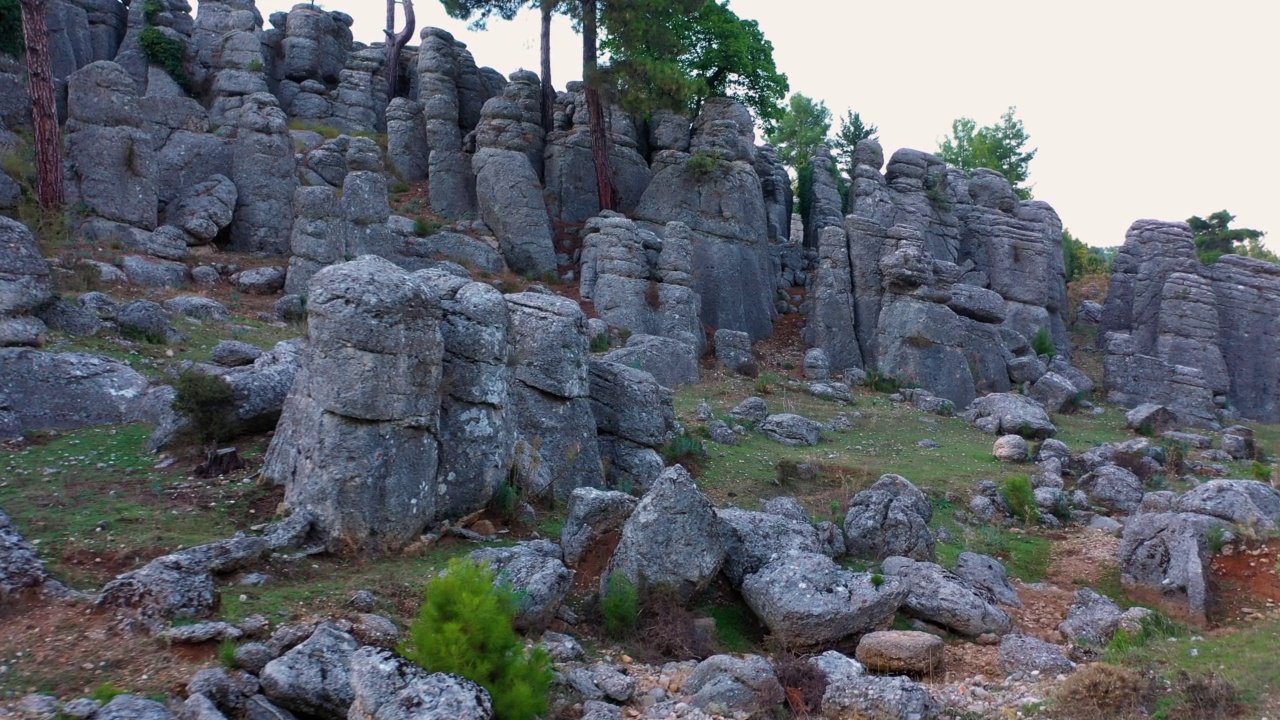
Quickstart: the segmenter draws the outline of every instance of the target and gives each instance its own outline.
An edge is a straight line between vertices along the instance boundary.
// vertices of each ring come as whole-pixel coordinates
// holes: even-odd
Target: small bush
[[[1184,628],[1167,616],[1158,612],[1153,612],[1141,619],[1137,631],[1130,632],[1122,628],[1118,629],[1107,645],[1107,659],[1114,659],[1126,652],[1143,647],[1154,640],[1162,640],[1184,634]]]
[[[237,429],[235,397],[234,390],[226,380],[219,376],[205,374],[192,370],[185,370],[174,383],[176,395],[172,405],[175,411],[188,418],[189,422],[186,431],[191,437],[207,450],[215,449],[218,443],[233,437]]]
[[[704,179],[716,172],[720,164],[720,160],[716,155],[705,152],[695,152],[690,157],[687,163],[687,167],[694,175],[697,179]]]
[[[220,644],[218,651],[218,659],[221,666],[229,670],[234,670],[236,667],[235,659],[236,645],[235,640],[227,639]]]
[[[106,682],[93,688],[89,695],[90,698],[99,702],[105,705],[118,696],[126,694],[124,689],[110,682]]]
[[[639,636],[643,642],[643,650],[653,659],[703,659],[712,655],[717,651],[713,624],[700,621],[685,605],[678,592],[669,588],[655,588],[644,594],[641,605]]]
[[[1265,463],[1255,460],[1251,466],[1251,474],[1254,479],[1260,482],[1268,482],[1271,478],[1271,467]]]
[[[1206,540],[1210,550],[1213,555],[1217,555],[1221,553],[1226,544],[1226,532],[1224,528],[1220,526],[1216,526],[1209,529],[1206,533]]]
[[[25,50],[25,46],[20,5],[18,0],[0,0],[0,55],[7,55],[17,58],[21,57]]]
[[[389,191],[393,194],[401,194],[407,192],[411,189],[409,184],[403,181],[397,181],[390,185]]]
[[[632,637],[638,627],[640,616],[640,600],[637,588],[625,575],[615,572],[608,577],[604,592],[601,597],[601,608],[606,632],[611,638],[622,640]]]
[[[610,348],[610,340],[608,334],[602,334],[592,338],[590,342],[590,352],[594,353],[605,352]]]
[[[898,379],[882,373],[875,369],[870,369],[867,374],[867,386],[876,392],[890,394],[895,393],[902,387],[902,383]]]
[[[502,517],[510,518],[514,515],[519,503],[519,491],[515,483],[509,480],[500,484],[495,490],[494,494],[490,500],[488,506],[494,513]]]
[[[141,48],[150,63],[164,69],[170,76],[174,80],[185,89],[189,84],[189,78],[185,67],[186,45],[181,41],[170,37],[156,27],[147,27],[139,34],[138,39]]]
[[[706,453],[704,444],[697,438],[687,433],[683,433],[676,436],[666,445],[661,448],[661,454],[668,465],[675,464],[684,465],[691,473]]]
[[[794,717],[804,717],[819,710],[828,684],[828,678],[823,670],[807,660],[791,657],[784,657],[775,665],[775,674],[784,691],[786,702]]]
[[[645,295],[646,304],[651,308],[656,310],[661,308],[662,304],[660,292],[660,284],[655,280],[650,280]]]
[[[1199,720],[1218,720],[1238,716],[1242,706],[1239,688],[1227,679],[1215,673],[1204,675],[1192,675],[1180,669],[1172,680],[1168,695],[1158,701],[1153,717],[1159,720],[1174,720],[1178,718],[1195,718]]]
[[[439,231],[443,224],[420,217],[414,220],[414,232],[417,237],[426,237]]]
[[[774,373],[766,372],[759,375],[755,381],[754,388],[758,394],[771,394],[781,378]]]
[[[1031,344],[1034,352],[1038,355],[1052,357],[1056,354],[1056,347],[1047,328],[1041,328],[1034,337]]]
[[[1150,690],[1150,684],[1141,674],[1127,668],[1103,663],[1095,663],[1082,666],[1062,682],[1053,694],[1055,716],[1064,720],[1094,720],[1101,718],[1122,717],[1136,713],[1142,705]]]
[[[165,11],[165,5],[159,0],[146,0],[143,4],[143,14],[146,24],[150,25],[154,25],[160,14]]]
[[[945,175],[933,174],[925,176],[923,183],[925,190],[926,197],[931,205],[937,210],[943,212],[952,210],[952,204],[946,194],[947,184]]]
[[[403,656],[430,671],[453,673],[478,683],[490,692],[496,716],[505,720],[531,720],[547,711],[547,695],[554,677],[549,656],[539,647],[526,655],[523,642],[514,630],[513,622],[517,611],[517,597],[508,586],[494,586],[494,572],[465,559],[454,559],[444,574],[431,580],[426,589],[426,599],[408,632],[410,641],[399,649]]]
[[[885,579],[882,574],[871,574],[870,581],[872,586],[878,589],[885,583]]]
[[[1028,524],[1034,524],[1039,516],[1039,510],[1035,501],[1034,492],[1030,477],[1025,475],[1011,476],[1004,480],[1001,487],[1001,494],[1010,507],[1014,517]]]

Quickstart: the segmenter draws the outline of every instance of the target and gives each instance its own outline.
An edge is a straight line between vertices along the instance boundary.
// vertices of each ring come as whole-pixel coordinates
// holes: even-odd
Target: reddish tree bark
[[[65,194],[61,155],[61,136],[58,122],[55,89],[46,18],[47,0],[21,0],[24,35],[35,136],[39,202],[44,210],[59,210],[65,206]]]
[[[542,115],[542,124],[545,132],[550,133],[554,128],[554,111],[555,95],[551,75],[551,28],[553,12],[556,4],[556,0],[541,0],[540,66],[540,71]]]
[[[416,25],[416,18],[413,4],[413,0],[400,0],[404,7],[405,21],[405,26],[399,34],[395,30],[396,15],[395,8],[398,0],[387,0],[386,31],[388,98],[393,99],[399,96],[400,60],[402,50],[412,38]]]
[[[600,209],[616,210],[615,193],[609,164],[606,132],[596,76],[598,47],[597,26],[597,0],[582,0],[583,52],[583,77],[592,138],[592,157],[596,176]]]

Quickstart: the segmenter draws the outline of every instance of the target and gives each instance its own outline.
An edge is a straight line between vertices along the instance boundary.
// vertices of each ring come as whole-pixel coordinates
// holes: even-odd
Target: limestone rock
[[[460,677],[444,673],[430,673],[387,650],[363,647],[350,656],[350,678],[353,700],[349,713],[342,717],[358,720],[411,720],[424,717],[446,717],[461,720],[491,720],[493,716],[492,702],[487,691],[475,683]]]
[[[1160,435],[1169,431],[1176,431],[1180,426],[1177,414],[1165,406],[1152,403],[1144,403],[1130,410],[1125,415],[1127,428],[1136,431],[1140,430],[1153,435]]]
[[[1012,624],[1010,617],[982,592],[975,589],[959,577],[932,563],[915,561],[900,556],[885,559],[883,566],[885,574],[894,576],[909,589],[903,605],[905,611],[912,616],[944,627],[970,638],[989,633],[1002,635],[1010,631]]]
[[[1017,591],[1008,579],[1005,568],[998,560],[989,556],[967,551],[961,553],[956,560],[955,574],[976,588],[989,594],[1001,604],[1010,607],[1022,607]]]
[[[1029,449],[1026,441],[1021,435],[1012,434],[1000,436],[993,447],[992,453],[995,458],[1003,462],[1011,462],[1015,463],[1026,462],[1029,458]]]
[[[267,664],[261,675],[262,688],[266,697],[295,713],[327,720],[345,720],[356,696],[351,683],[351,665],[359,645],[352,636],[323,624],[307,640],[280,657]]]
[[[634,511],[638,501],[626,493],[598,490],[591,488],[578,488],[571,494],[568,506],[568,513],[561,531],[561,542],[565,563],[571,567],[576,566],[590,546],[605,534],[618,530]]]
[[[770,439],[781,444],[794,447],[799,446],[813,446],[819,444],[821,425],[817,422],[796,414],[783,413],[767,416],[758,428]]]
[[[1159,592],[1162,600],[1199,622],[1203,622],[1211,599],[1211,590],[1209,568],[1211,553],[1207,536],[1211,529],[1225,527],[1225,523],[1217,518],[1191,513],[1165,513],[1134,514],[1126,523],[1117,556],[1121,569],[1121,580],[1127,584],[1133,584]]]
[[[1138,477],[1124,468],[1114,465],[1104,465],[1082,477],[1076,485],[1088,495],[1091,502],[1115,513],[1127,514],[1136,509],[1142,501],[1143,495],[1142,483]]]
[[[1069,674],[1075,670],[1075,663],[1069,660],[1058,646],[1030,636],[1015,634],[1010,634],[1002,637],[999,649],[999,656],[1001,667],[1006,673],[1032,673],[1039,679],[1050,678],[1060,674]]]
[[[533,541],[518,544],[509,548],[486,548],[471,553],[470,559],[489,566],[497,575],[495,582],[508,584],[516,591],[519,599],[515,625],[519,630],[532,630],[543,629],[551,622],[573,583],[574,572],[564,566],[559,547],[547,541]]]
[[[25,314],[44,304],[52,297],[53,287],[49,266],[41,255],[35,240],[29,230],[22,224],[6,217],[0,217],[0,318]]]
[[[963,414],[964,419],[985,432],[996,434],[1017,434],[1029,439],[1043,439],[1051,437],[1056,433],[1056,428],[1049,419],[1043,407],[1030,398],[1010,393],[995,393],[974,400]]]
[[[932,518],[932,507],[927,498],[909,481],[901,476],[889,474],[881,477],[871,487],[854,495],[845,518],[844,529],[849,554],[855,557],[874,560],[900,555],[921,560],[933,560],[935,552],[935,542],[927,524]]]
[[[740,586],[746,576],[758,572],[771,562],[791,553],[821,553],[823,549],[816,531],[806,520],[797,520],[767,513],[746,511],[734,508],[717,510],[717,515],[724,526],[726,557],[724,568],[725,575],[734,586]]]
[[[870,671],[918,676],[931,674],[941,669],[945,646],[941,638],[924,632],[893,630],[868,633],[859,640],[855,657]]]
[[[676,388],[690,384],[696,384],[700,379],[695,348],[684,341],[649,335],[632,335],[627,341],[626,346],[607,353],[603,359],[607,361],[638,368],[649,373],[662,385],[669,388]]]

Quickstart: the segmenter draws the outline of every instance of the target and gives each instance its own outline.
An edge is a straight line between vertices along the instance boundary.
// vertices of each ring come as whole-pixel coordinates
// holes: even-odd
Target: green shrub
[[[140,47],[150,63],[164,69],[170,76],[174,80],[185,89],[189,84],[189,79],[185,67],[186,45],[181,41],[170,37],[157,27],[147,27],[138,36]]]
[[[1226,530],[1221,526],[1216,526],[1209,529],[1206,533],[1206,539],[1210,550],[1213,555],[1217,555],[1221,553],[1226,544]]]
[[[952,204],[946,193],[947,184],[945,175],[937,174],[930,174],[925,177],[923,181],[926,197],[932,207],[941,212],[952,210]]]
[[[610,340],[608,334],[601,334],[592,338],[590,342],[590,352],[594,353],[605,352],[610,348]]]
[[[687,433],[683,433],[674,437],[671,441],[661,448],[661,453],[668,464],[684,464],[688,470],[690,463],[695,462],[705,454],[704,444],[697,438]]]
[[[720,165],[720,160],[716,155],[709,153],[700,151],[692,154],[687,162],[687,166],[697,179],[703,179],[711,175],[716,172]]]
[[[220,645],[218,649],[218,659],[221,666],[229,670],[234,670],[236,666],[235,660],[236,644],[234,640],[226,639]]]
[[[875,369],[870,369],[867,374],[867,386],[876,392],[889,394],[896,393],[904,384],[897,378],[882,373]]]
[[[1260,482],[1269,482],[1271,478],[1271,467],[1264,463],[1256,460],[1252,463],[1251,470],[1251,474],[1254,479]]]
[[[872,586],[878,589],[885,583],[885,579],[883,575],[877,573],[871,575],[870,580]]]
[[[212,449],[216,444],[233,436],[236,432],[235,405],[234,389],[220,376],[208,375],[192,370],[185,370],[174,383],[176,394],[172,408],[190,421],[185,432],[207,449]]]
[[[247,69],[252,72],[259,72],[263,71],[264,66],[263,62],[259,59],[255,58],[256,59],[251,60],[249,64]]]
[[[503,517],[509,517],[513,516],[519,503],[519,490],[513,482],[509,481],[500,484],[489,502],[489,507],[497,514]]]
[[[620,640],[630,638],[634,633],[638,625],[640,614],[640,601],[638,589],[625,575],[615,572],[608,577],[601,599],[601,610],[607,634],[612,638]]]
[[[403,181],[397,181],[390,186],[389,191],[393,194],[401,194],[409,191],[412,188],[409,184]]]
[[[408,632],[409,641],[399,649],[403,656],[430,671],[456,674],[478,683],[490,692],[496,716],[502,720],[530,720],[548,711],[547,695],[554,677],[550,659],[545,650],[536,647],[526,655],[523,643],[512,626],[517,610],[517,596],[508,586],[494,586],[494,572],[464,558],[451,561],[446,572],[430,581],[426,590],[426,599]]]
[[[414,220],[414,232],[417,237],[425,237],[439,231],[443,224],[436,221],[432,221],[421,217]]]
[[[758,375],[754,384],[754,388],[757,393],[764,394],[770,394],[781,379],[777,374],[770,372],[766,372]]]
[[[1010,507],[1014,517],[1019,519],[1028,524],[1035,523],[1040,514],[1035,501],[1034,492],[1030,477],[1025,475],[1008,477],[1002,484],[1001,494]]]
[[[1041,328],[1036,334],[1031,343],[1033,351],[1038,355],[1053,357],[1056,353],[1056,347],[1050,334],[1046,328]]]
[[[165,5],[159,0],[146,0],[143,4],[143,13],[144,19],[147,25],[154,25],[160,14],[165,11]]]
[[[110,682],[106,682],[93,688],[89,695],[90,698],[99,702],[105,705],[118,696],[126,694],[124,689]]]

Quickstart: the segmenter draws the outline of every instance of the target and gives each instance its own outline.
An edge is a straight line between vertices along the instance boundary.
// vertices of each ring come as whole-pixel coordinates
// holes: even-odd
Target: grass
[[[756,651],[763,641],[763,633],[759,623],[749,608],[740,603],[710,601],[696,608],[698,614],[715,620],[717,641],[724,652],[745,653]]]

